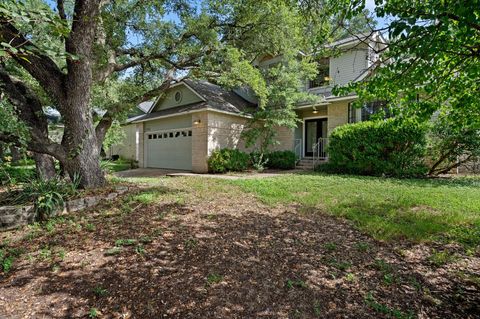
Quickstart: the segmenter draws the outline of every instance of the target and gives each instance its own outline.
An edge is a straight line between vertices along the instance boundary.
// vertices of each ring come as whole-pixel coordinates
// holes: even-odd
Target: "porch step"
[[[299,160],[296,166],[297,169],[302,169],[309,170],[313,169],[313,159],[311,158],[301,158],[303,159]],[[316,163],[318,165],[326,162],[326,160],[317,160]]]

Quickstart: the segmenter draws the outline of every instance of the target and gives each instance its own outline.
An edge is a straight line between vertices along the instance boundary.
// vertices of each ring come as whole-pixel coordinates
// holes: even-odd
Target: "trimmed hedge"
[[[412,119],[390,118],[385,120],[369,121],[341,126],[335,129],[331,134],[328,147],[329,163],[318,166],[318,170],[341,173],[368,175],[382,175],[400,177],[409,177],[426,175],[427,169],[424,160],[426,149],[426,126]]]
[[[294,152],[286,150],[287,151],[276,151],[266,154],[266,160],[267,158],[266,166],[270,168],[277,169],[291,169],[295,168],[296,156]]]
[[[247,169],[249,165],[250,159],[249,155],[236,149],[222,149],[220,150],[215,150],[209,158],[208,161],[208,166],[209,172],[216,173],[223,173],[229,171],[243,171]]]

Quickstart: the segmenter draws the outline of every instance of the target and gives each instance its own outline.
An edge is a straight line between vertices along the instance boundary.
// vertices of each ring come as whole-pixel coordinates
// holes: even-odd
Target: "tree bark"
[[[10,146],[10,151],[12,159],[11,160],[12,163],[18,163],[21,159],[21,155],[18,147],[14,146]]]
[[[37,179],[38,178],[44,180],[49,180],[55,178],[56,174],[55,165],[53,158],[51,156],[34,152],[34,158],[36,166]]]
[[[60,108],[65,124],[64,137],[62,142],[67,154],[64,165],[72,180],[77,174],[80,178],[80,187],[87,188],[100,187],[105,184],[105,177],[100,167],[100,152],[90,107],[91,89],[93,85],[92,68],[92,48],[94,43],[97,18],[99,11],[99,2],[95,0],[85,0],[83,1],[76,1],[71,32],[65,44],[66,51],[78,57],[78,60],[67,60],[67,76],[65,84],[65,97],[59,100]]]

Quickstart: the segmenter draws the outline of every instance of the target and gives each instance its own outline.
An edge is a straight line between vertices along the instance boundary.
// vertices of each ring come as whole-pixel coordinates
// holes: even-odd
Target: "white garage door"
[[[179,128],[145,133],[146,164],[147,167],[156,168],[164,168],[190,170],[192,169],[192,128]]]

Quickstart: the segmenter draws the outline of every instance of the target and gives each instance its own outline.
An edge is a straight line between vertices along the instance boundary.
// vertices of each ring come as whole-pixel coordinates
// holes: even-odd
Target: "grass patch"
[[[221,282],[223,280],[223,276],[222,276],[218,274],[212,273],[207,276],[207,285],[212,285]]]
[[[415,317],[414,313],[410,311],[407,313],[402,312],[402,311],[388,306],[380,303],[373,297],[372,293],[368,293],[365,299],[365,303],[371,308],[377,312],[394,318],[401,319],[411,319],[415,318]]]
[[[236,180],[228,182],[241,187],[244,191],[253,193],[266,204],[275,205],[297,203],[306,208],[311,208],[354,221],[360,229],[380,240],[406,239],[416,242],[438,240],[460,243],[470,247],[480,244],[480,178],[424,179],[399,179],[353,176],[315,174],[299,175],[287,175],[274,178]]]

